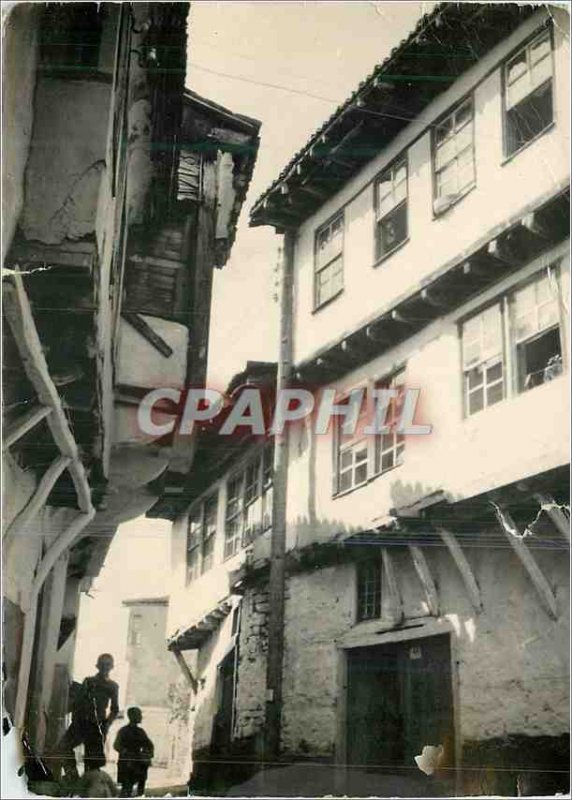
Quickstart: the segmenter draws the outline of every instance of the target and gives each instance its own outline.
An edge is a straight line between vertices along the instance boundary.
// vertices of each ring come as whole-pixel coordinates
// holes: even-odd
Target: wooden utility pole
[[[284,644],[285,566],[288,463],[288,427],[282,433],[275,436],[274,461],[272,526],[269,585],[268,647],[267,659],[264,750],[264,761],[274,760],[279,756],[280,743],[282,700],[282,679]],[[287,231],[284,235],[281,268],[280,347],[277,374],[277,394],[288,386],[292,371],[293,286],[295,235],[294,231]]]

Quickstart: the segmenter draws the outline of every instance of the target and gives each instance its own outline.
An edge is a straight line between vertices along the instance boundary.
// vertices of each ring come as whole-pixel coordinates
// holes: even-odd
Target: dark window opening
[[[552,49],[550,33],[545,31],[511,58],[505,68],[506,140],[507,155],[511,155],[542,132],[553,120],[552,77]]]
[[[376,183],[375,191],[376,205],[376,261],[388,255],[406,239],[408,234],[407,227],[407,161],[402,160],[382,174]]]
[[[40,36],[40,61],[42,66],[60,72],[73,74],[85,69],[94,70],[98,68],[102,26],[102,5],[97,3],[54,3],[48,5],[43,12]]]
[[[375,561],[365,561],[357,563],[357,617],[358,621],[362,621],[379,618],[381,613],[381,562],[378,557]]]
[[[519,391],[525,391],[553,379],[562,373],[562,353],[559,329],[555,327],[540,334],[533,339],[522,343],[517,346],[518,375]]]
[[[513,108],[507,111],[507,155],[511,155],[537,136],[553,121],[552,83],[550,82]]]

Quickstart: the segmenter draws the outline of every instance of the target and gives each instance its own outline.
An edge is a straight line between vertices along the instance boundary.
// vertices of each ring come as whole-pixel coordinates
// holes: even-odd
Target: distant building
[[[176,662],[168,651],[166,643],[166,631],[168,608],[168,598],[144,598],[125,600],[122,605],[129,611],[126,657],[128,664],[122,724],[126,724],[125,712],[131,706],[139,706],[143,713],[143,726],[154,743],[155,748],[154,767],[166,767],[169,759],[169,700],[171,685],[176,682],[180,675]]]

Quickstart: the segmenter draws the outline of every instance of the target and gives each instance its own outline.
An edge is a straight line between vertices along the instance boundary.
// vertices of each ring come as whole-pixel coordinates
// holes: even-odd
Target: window
[[[215,493],[192,509],[189,518],[187,568],[187,582],[194,580],[207,571],[213,566],[215,541],[217,528],[218,494]]]
[[[562,373],[562,353],[559,326],[558,288],[555,275],[551,272],[539,276],[532,282],[514,293],[511,305],[511,317],[516,354],[517,381],[519,393],[552,379]]]
[[[260,533],[262,522],[262,504],[260,480],[261,460],[257,457],[247,468],[245,474],[244,500],[245,516],[243,538],[243,544],[247,546]]]
[[[263,452],[262,479],[262,531],[268,530],[272,525],[273,493],[273,462],[274,450],[272,445],[267,445]]]
[[[202,507],[200,504],[191,514],[189,518],[188,538],[187,549],[187,582],[194,580],[199,576],[201,545],[202,521]]]
[[[357,563],[357,617],[358,621],[362,621],[379,618],[381,613],[381,560],[377,557],[375,560],[361,561]]]
[[[462,340],[465,404],[466,413],[470,415],[502,400],[504,396],[504,362],[501,305],[496,304],[465,322],[462,328]]]
[[[270,443],[265,446],[264,450],[248,462],[245,468],[228,482],[224,557],[228,558],[237,553],[241,547],[248,545],[262,532],[272,525],[273,462],[273,445]]]
[[[367,404],[363,400],[354,433],[350,434],[343,434],[344,418],[340,416],[337,423],[338,457],[338,482],[337,491],[343,492],[356,487],[368,481],[369,445],[368,437],[363,433],[363,429],[367,424],[366,414],[367,410]],[[349,404],[348,397],[343,404]]]
[[[334,442],[336,462],[336,469],[334,479],[334,494],[344,492],[362,485],[377,475],[382,474],[403,463],[405,444],[405,436],[397,433],[395,429],[401,415],[404,392],[405,369],[401,369],[390,377],[375,383],[373,389],[398,389],[398,395],[389,401],[384,424],[390,428],[390,432],[386,434],[365,434],[364,429],[374,422],[373,409],[368,402],[366,393],[362,402],[354,432],[348,435],[343,431],[344,417],[338,417]],[[349,397],[339,404],[349,403]]]
[[[241,475],[231,480],[228,485],[227,496],[224,556],[225,559],[235,554],[239,549],[242,536],[242,494],[243,476]]]
[[[506,65],[504,74],[505,94],[506,155],[509,156],[540,134],[553,121],[552,74],[552,50],[550,32],[545,31],[517,53]]]
[[[512,383],[519,393],[554,379],[563,372],[562,342],[560,331],[560,293],[557,270],[550,266],[527,283],[469,319],[462,324],[462,350],[465,403],[466,414],[471,415],[500,401],[513,390]],[[511,357],[509,362],[513,365],[510,372],[515,378],[507,381],[507,353]]]
[[[375,473],[383,473],[402,463],[405,449],[405,436],[396,432],[395,428],[400,419],[404,395],[404,383],[405,371],[401,370],[389,379],[376,385],[380,389],[394,389],[398,390],[398,395],[390,400],[386,416],[386,425],[390,426],[391,430],[388,434],[382,434],[376,437],[376,450]]]
[[[329,300],[336,296],[343,289],[343,249],[344,219],[343,214],[340,214],[317,232],[315,246],[314,308],[318,308]]]
[[[94,70],[98,67],[103,13],[99,4],[71,2],[50,4],[43,11],[40,33],[40,62],[42,67],[65,73],[71,77],[77,77],[85,70]]]
[[[208,498],[204,504],[204,515],[202,536],[201,569],[201,573],[208,571],[213,565],[215,540],[217,528],[218,495],[216,494]]]
[[[131,618],[130,633],[130,642],[131,646],[136,647],[140,646],[142,642],[142,616],[139,614],[133,614]]]
[[[384,258],[406,240],[408,234],[407,227],[407,161],[402,159],[379,177],[375,184],[376,234],[376,261]]]
[[[460,105],[445,119],[436,126],[434,133],[434,158],[435,192],[434,209],[436,213],[446,208],[475,183],[475,176],[473,109],[473,99],[469,98]]]

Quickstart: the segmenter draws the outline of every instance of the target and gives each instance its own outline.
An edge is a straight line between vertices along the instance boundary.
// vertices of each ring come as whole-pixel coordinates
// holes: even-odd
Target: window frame
[[[547,19],[544,24],[516,47],[501,63],[501,106],[503,146],[503,155],[502,164],[509,162],[523,150],[536,141],[551,129],[556,124],[555,92],[554,93],[555,75],[554,41],[552,24]],[[507,92],[508,88],[507,75],[508,66],[522,51],[526,51],[538,40],[546,34],[550,44],[551,77],[529,92],[520,102],[536,92],[550,82],[550,86],[552,110],[551,120],[531,138],[513,150],[509,152],[509,129],[508,114],[510,110],[507,105]]]
[[[432,125],[431,132],[431,153],[433,198],[432,202],[433,216],[435,218],[440,216],[465,197],[477,184],[476,132],[475,127],[475,91],[471,90]],[[472,133],[471,149],[473,165],[473,180],[454,195],[450,195],[450,200],[439,205],[439,201],[449,196],[438,197],[438,181],[437,156],[438,149],[437,140],[437,129],[441,126],[450,118],[455,116],[457,112],[468,100],[471,104],[471,119],[469,123]],[[458,157],[456,153],[451,161],[456,161]]]
[[[376,553],[373,557],[360,559],[355,564],[356,607],[355,614],[355,619],[357,624],[379,620],[382,615],[383,568],[380,554]],[[373,587],[372,596],[369,600],[364,597],[368,583],[372,583]],[[373,581],[368,581],[368,577],[365,571],[372,571],[375,573]],[[371,614],[364,613],[363,609],[369,605],[373,606]]]
[[[374,476],[380,475],[384,475],[403,464],[404,460],[403,454],[405,450],[405,436],[394,431],[389,434],[374,434],[374,441],[375,450],[374,455]],[[391,389],[404,384],[395,384],[396,378],[401,375],[404,380],[406,373],[406,366],[404,365],[393,370],[385,377],[374,382],[374,389],[380,389],[384,388]],[[396,398],[391,400],[386,417],[386,423],[390,424],[398,421],[399,415],[393,415]],[[384,470],[382,464],[384,453],[393,452],[394,458],[394,463],[389,467]],[[383,449],[383,439],[387,436],[391,436],[393,440],[392,447]],[[401,450],[401,461],[396,460],[399,458],[398,450]],[[390,420],[390,407],[392,411],[392,417]],[[398,443],[399,436],[403,441]],[[403,402],[403,396],[400,401]]]
[[[225,508],[224,545],[223,560],[231,558],[249,545],[266,531],[270,529],[272,524],[271,513],[269,523],[265,524],[265,502],[268,503],[268,498],[273,495],[273,442],[268,442],[254,454],[247,458],[229,477],[226,482],[227,490]],[[228,487],[235,482],[240,483],[238,510],[229,517],[228,513],[228,500],[229,496]],[[251,532],[247,525],[247,510],[255,505],[259,506],[260,511]],[[255,482],[247,483],[247,474],[254,465],[256,466],[256,485],[255,494],[247,499],[247,487],[253,487]],[[231,537],[234,543],[232,548],[226,547],[231,540],[227,535],[227,526],[230,521],[234,522],[239,517],[239,531]],[[265,466],[270,474],[265,476]]]
[[[410,236],[409,227],[409,152],[406,148],[374,177],[373,184],[374,233],[374,266],[378,266],[409,241]],[[378,187],[384,177],[390,172],[396,172],[402,164],[405,166],[405,182],[406,193],[405,198],[380,217],[378,207],[379,203],[378,192]],[[405,236],[393,247],[384,253],[380,254],[379,249],[379,241],[378,230],[381,222],[402,206],[405,208]]]
[[[381,449],[383,437],[391,434],[368,434],[359,437],[357,430],[350,441],[343,445],[341,444],[343,416],[337,416],[333,424],[332,440],[333,444],[332,473],[332,497],[335,498],[346,495],[395,469],[403,464],[403,459],[385,470],[381,470]],[[350,399],[351,391],[361,388],[365,390],[361,412],[358,416],[357,427],[363,414],[368,413],[367,424],[372,424],[373,418],[373,404],[371,391],[380,388],[393,388],[392,383],[399,374],[406,376],[406,362],[396,365],[382,377],[372,379],[365,385],[357,386],[342,395],[335,403],[342,404]],[[367,450],[366,471],[366,478],[358,483],[353,483],[347,488],[340,488],[341,468],[341,456],[343,451],[352,451],[365,440]],[[351,466],[343,470],[355,472],[356,466],[353,456]],[[394,440],[401,435],[393,432]],[[380,454],[378,469],[378,450]],[[403,451],[406,445],[403,441]],[[385,421],[389,421],[388,414]]]
[[[563,316],[562,301],[562,278],[561,265],[566,256],[558,255],[552,260],[508,287],[485,303],[459,318],[457,322],[460,348],[460,371],[463,414],[463,418],[468,420],[483,412],[492,405],[496,405],[540,386],[549,381],[544,381],[526,389],[519,386],[518,345],[532,340],[553,329],[558,330],[560,346],[560,372],[551,379],[561,377],[567,370],[566,336],[565,338],[566,322]],[[484,406],[473,414],[468,413],[465,386],[465,372],[463,354],[463,325],[495,305],[499,307],[501,316],[502,361],[504,369],[503,376],[504,391],[502,399],[492,404]],[[537,331],[527,339],[516,341],[512,310],[516,294],[527,286],[535,283],[543,277],[554,280],[557,291],[556,301],[558,312],[556,322],[541,331]]]
[[[189,511],[187,526],[186,559],[186,583],[187,585],[197,580],[201,574],[201,559],[202,537],[203,513],[203,505],[201,501],[192,505]],[[196,540],[191,548],[191,536],[197,536]],[[192,530],[193,520],[197,520],[195,530]],[[192,561],[193,557],[197,559]]]
[[[463,411],[465,418],[472,417],[509,397],[510,374],[507,347],[506,311],[504,299],[509,293],[505,292],[460,321],[461,359],[461,375],[463,398]],[[469,407],[468,373],[478,367],[483,368],[493,357],[482,359],[467,369],[464,360],[464,349],[463,326],[470,321],[479,317],[495,307],[499,309],[500,332],[501,336],[500,355],[500,362],[502,366],[502,382],[503,394],[502,398],[494,403],[487,403],[487,391],[490,387],[485,380],[487,375],[483,374],[482,390],[484,403],[481,408],[471,413]],[[493,381],[490,385],[496,385],[497,381]],[[474,391],[480,387],[473,387]],[[488,369],[492,367],[484,367]]]
[[[509,345],[511,349],[512,368],[511,383],[514,395],[523,394],[547,382],[543,380],[539,384],[521,388],[520,361],[519,347],[531,343],[553,330],[557,330],[560,347],[560,373],[554,377],[562,375],[565,370],[565,344],[564,340],[565,326],[562,313],[560,262],[556,261],[530,276],[525,280],[521,282],[506,294],[506,310],[509,329]],[[531,335],[517,339],[514,311],[518,292],[536,284],[542,276],[549,282],[554,281],[556,288],[556,321],[546,327],[536,331]],[[537,314],[539,305],[535,304],[534,308]]]
[[[219,490],[215,489],[200,500],[195,501],[189,509],[187,527],[186,568],[186,585],[197,580],[214,566],[216,539],[218,532],[218,520]],[[207,508],[210,502],[214,505],[214,526],[209,534],[207,527]],[[197,541],[192,548],[190,547],[191,531],[191,525],[194,517],[198,520]],[[196,562],[191,566],[191,554],[196,554]]]
[[[344,264],[345,230],[346,226],[345,217],[345,208],[341,208],[324,223],[317,228],[314,234],[314,252],[313,275],[313,312],[317,311],[334,301],[344,290]],[[320,235],[329,228],[331,228],[338,219],[341,219],[342,225],[342,237],[340,253],[334,256],[327,262],[318,268],[318,243]],[[341,260],[341,286],[332,294],[326,299],[319,301],[318,286],[318,276],[327,269],[331,268],[338,258]]]
[[[218,516],[219,494],[217,490],[202,500],[202,513],[203,517],[202,524],[201,551],[201,557],[200,574],[202,575],[209,571],[214,565],[214,559],[216,542],[216,538],[218,531]],[[214,526],[209,526],[207,510],[211,502],[214,509]]]

